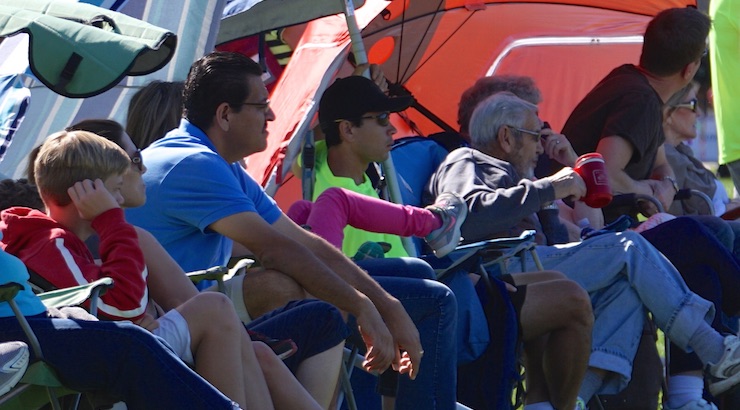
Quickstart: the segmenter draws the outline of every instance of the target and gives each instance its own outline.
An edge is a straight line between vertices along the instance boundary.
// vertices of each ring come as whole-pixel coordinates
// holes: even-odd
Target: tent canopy
[[[652,0],[637,2],[614,0],[511,1],[497,0],[478,1],[460,0],[435,1],[415,0],[368,0],[356,14],[370,62],[380,64],[389,82],[403,86],[423,106],[452,128],[457,129],[457,104],[462,92],[482,76],[500,74],[528,75],[534,78],[545,99],[540,106],[540,115],[558,130],[577,103],[608,71],[621,64],[637,62],[642,44],[642,35],[651,17],[665,8],[695,6],[694,0]],[[314,123],[317,103],[323,91],[334,78],[349,75],[352,65],[347,61],[349,37],[343,18],[324,17],[309,24],[271,97],[277,120],[269,124],[270,137],[267,150],[248,157],[248,171],[271,192],[282,193],[276,188],[289,178],[289,167],[282,162],[289,162],[298,150],[300,139]],[[395,123],[399,129],[397,137],[418,133],[425,135],[440,131],[441,127],[416,110],[409,108]],[[286,198],[284,205],[300,196]]]
[[[144,75],[162,68],[173,56],[177,37],[171,32],[122,14],[86,4],[66,1],[44,0],[4,0],[0,8],[0,36],[10,36],[20,33],[28,33],[30,38],[29,61],[31,70],[38,79],[58,94],[75,98],[93,96],[111,88],[127,75]]]
[[[25,112],[25,120],[18,126],[18,116],[1,118],[2,122],[9,118],[13,121],[0,123],[4,125],[10,124],[17,129],[11,141],[6,138],[0,147],[0,174],[4,177],[20,178],[25,174],[27,153],[50,134],[81,120],[92,118],[111,118],[125,124],[128,102],[133,94],[152,80],[175,81],[184,79],[193,61],[213,49],[225,0],[172,0],[162,1],[140,0],[83,0],[101,6],[96,13],[107,15],[112,12],[101,7],[114,7],[117,12],[148,23],[139,27],[147,29],[137,34],[147,39],[150,28],[163,27],[164,31],[176,34],[178,44],[174,51],[174,43],[164,42],[159,50],[144,52],[158,54],[166,45],[175,54],[162,62],[163,68],[146,75],[125,76],[106,91],[91,97],[83,98],[67,98],[51,90],[35,78],[28,68],[30,35],[23,33],[6,38],[0,44],[0,76],[14,76],[12,82],[3,83],[14,89],[25,86],[30,92],[30,101]],[[6,91],[0,99],[5,104],[9,95]],[[112,58],[110,54],[99,58],[104,61]],[[8,0],[0,0],[2,6],[10,4]],[[120,20],[116,17],[114,21],[121,30]],[[0,138],[7,135],[0,127]],[[65,0],[66,5],[77,3],[71,0]],[[0,116],[6,111],[3,105],[0,109]],[[23,0],[24,7],[32,2]]]
[[[275,29],[307,22],[322,17],[342,13],[344,0],[236,0],[227,5],[224,11],[226,17],[222,20],[216,43],[219,44]],[[352,4],[357,8],[362,6],[366,0],[352,0]]]

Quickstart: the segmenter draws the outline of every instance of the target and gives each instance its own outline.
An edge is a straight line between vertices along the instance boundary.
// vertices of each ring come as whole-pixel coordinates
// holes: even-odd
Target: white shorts
[[[153,334],[164,339],[177,356],[187,364],[193,366],[194,360],[191,348],[191,338],[188,324],[182,315],[177,310],[173,309],[164,315],[158,318],[159,327],[154,330]]]
[[[252,321],[251,317],[247,311],[244,301],[243,294],[243,283],[245,275],[241,274],[233,277],[231,279],[224,281],[225,291],[226,296],[232,301],[236,312],[239,318],[245,325]]]

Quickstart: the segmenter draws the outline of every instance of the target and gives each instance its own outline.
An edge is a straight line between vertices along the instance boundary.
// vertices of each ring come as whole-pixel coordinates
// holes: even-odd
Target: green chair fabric
[[[45,85],[55,92],[66,97],[82,98],[96,95],[113,87],[126,75],[145,75],[162,68],[172,58],[177,40],[174,33],[123,14],[87,4],[60,0],[3,0],[0,4],[0,38],[26,32],[30,36],[29,59],[31,71]]]

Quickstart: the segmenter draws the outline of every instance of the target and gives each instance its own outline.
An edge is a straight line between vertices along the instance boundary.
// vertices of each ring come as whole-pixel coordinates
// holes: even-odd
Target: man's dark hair
[[[320,124],[322,132],[324,133],[324,137],[327,148],[339,145],[341,143],[341,139],[339,129],[339,122],[334,122],[329,124]],[[358,127],[362,126],[364,120],[359,117],[357,118],[349,118],[347,119],[353,126]]]
[[[238,53],[228,52],[213,52],[194,62],[187,77],[183,94],[183,116],[194,125],[203,130],[211,126],[212,120],[218,106],[225,102],[232,106],[237,113],[243,108],[241,104],[246,100],[250,93],[247,81],[249,75],[261,77],[262,73],[261,67],[250,58]]]
[[[30,183],[25,179],[5,179],[0,182],[0,211],[15,206],[21,206],[44,211],[45,207],[36,186]]]
[[[526,101],[536,105],[541,102],[541,95],[539,90],[531,77],[514,75],[498,75],[494,76],[488,76],[479,78],[474,85],[464,91],[460,99],[458,107],[458,123],[460,127],[460,132],[464,138],[468,139],[470,120],[474,111],[480,102],[499,92],[507,91]]]
[[[688,64],[701,58],[706,48],[706,41],[711,25],[711,21],[708,16],[695,8],[689,7],[685,8],[674,8],[665,10],[656,15],[650,22],[646,28],[640,61],[640,66],[656,76],[668,76],[678,73]]]

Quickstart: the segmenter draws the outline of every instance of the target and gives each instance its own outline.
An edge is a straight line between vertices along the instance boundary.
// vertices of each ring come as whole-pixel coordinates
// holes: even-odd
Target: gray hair
[[[501,127],[507,125],[522,128],[524,126],[529,114],[537,114],[537,106],[520,98],[509,92],[501,92],[487,98],[478,104],[472,115],[470,123],[470,136],[473,147],[480,148],[490,147],[492,143],[496,141],[498,133]]]

